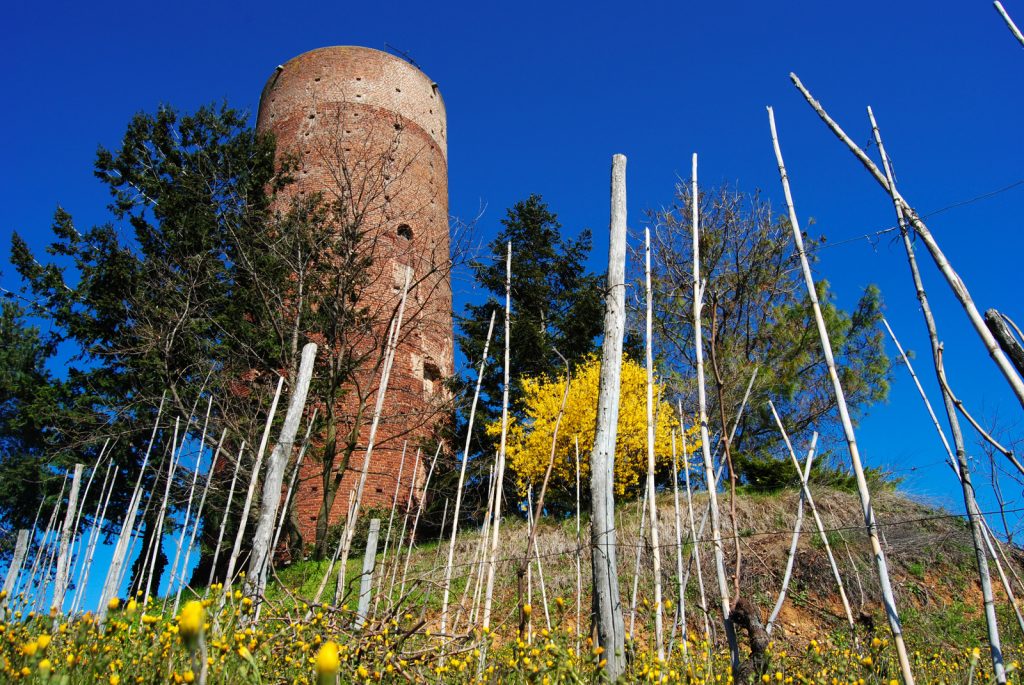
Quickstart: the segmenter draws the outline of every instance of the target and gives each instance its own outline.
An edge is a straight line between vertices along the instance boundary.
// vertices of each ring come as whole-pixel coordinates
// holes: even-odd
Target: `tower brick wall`
[[[372,257],[369,282],[361,296],[373,323],[357,344],[371,360],[383,349],[409,266],[413,275],[398,345],[361,506],[390,508],[397,487],[400,506],[404,506],[412,488],[414,500],[420,495],[431,455],[420,455],[415,483],[411,482],[416,449],[445,413],[450,399],[441,384],[454,370],[451,302],[447,178],[447,134],[445,108],[436,84],[412,65],[387,53],[360,47],[343,46],[314,49],[283,64],[268,80],[260,101],[257,130],[276,136],[279,160],[294,159],[294,182],[277,201],[280,209],[296,194],[319,193],[346,206],[365,232],[362,248]],[[331,509],[330,524],[342,521],[362,468],[381,369],[370,364],[356,371],[347,393],[336,405],[338,434],[344,434],[358,421],[359,438]],[[324,492],[317,444],[313,445],[298,477],[295,499],[297,523],[306,543],[312,543]],[[400,484],[398,478],[404,445],[408,445]]]

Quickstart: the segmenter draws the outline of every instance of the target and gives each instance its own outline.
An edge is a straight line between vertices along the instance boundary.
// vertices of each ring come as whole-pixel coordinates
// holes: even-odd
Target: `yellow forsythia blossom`
[[[525,495],[530,483],[538,485],[542,482],[550,457],[554,430],[565,389],[565,376],[552,380],[528,377],[522,381],[525,421],[510,421],[507,446],[509,464],[515,473],[520,491]],[[589,478],[589,460],[594,441],[601,362],[596,356],[589,356],[577,366],[571,379],[563,417],[559,426],[550,486],[575,487],[575,440],[579,440],[580,478],[585,483]],[[635,490],[647,473],[647,409],[646,370],[642,365],[624,357],[622,366],[620,399],[615,461],[615,488],[618,495]],[[680,429],[675,409],[663,397],[663,390],[655,377],[654,398],[656,422],[655,431],[655,452],[657,468],[672,468],[671,433]],[[688,454],[700,448],[699,428],[687,429],[686,442]],[[500,420],[487,425],[488,434],[500,435]],[[682,443],[677,436],[677,451],[682,461]]]

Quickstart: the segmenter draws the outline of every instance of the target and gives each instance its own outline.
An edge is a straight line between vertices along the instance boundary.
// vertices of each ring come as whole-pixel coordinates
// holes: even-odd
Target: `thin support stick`
[[[503,491],[507,441],[510,374],[511,301],[511,278],[512,244],[509,240],[506,257],[506,289],[504,325],[504,352],[501,429],[497,459],[495,501],[492,507],[492,517],[490,551],[488,558],[487,580],[482,623],[484,629],[489,629],[492,607],[498,548],[500,536],[502,497]],[[485,648],[481,650],[480,665],[481,670],[486,657],[486,643]]]
[[[814,458],[818,434],[814,431],[803,472],[798,471],[801,484],[796,518],[793,535],[788,555],[786,568],[777,601],[765,626],[766,632],[770,635],[783,606],[792,574],[800,535],[804,518],[804,511],[805,497],[804,490],[807,484]]]
[[[209,490],[210,485],[227,433],[227,429],[223,429],[222,435],[212,456],[207,476],[197,509],[195,518],[183,561],[181,575],[182,580],[179,584],[175,594],[175,599],[172,610],[172,615],[177,615],[182,592],[186,584],[183,580],[184,574],[188,569],[192,551],[201,523],[203,510]]]
[[[892,170],[872,110],[867,108],[875,140],[878,146],[905,247],[913,280],[930,340],[936,374],[940,385],[954,444],[955,458],[951,462],[960,482],[963,496],[970,523],[978,573],[982,591],[994,675],[998,683],[1006,683],[1006,673],[1003,659],[991,582],[984,543],[984,522],[978,507],[967,461],[963,437],[954,407],[956,403],[947,383],[942,366],[942,345],[938,337],[937,329],[928,298],[917,268],[916,257],[909,236],[904,209],[899,201]],[[948,441],[944,443],[948,451]]]
[[[1024,36],[1004,8],[999,0],[994,0],[994,6],[1003,19],[1010,31],[1022,46],[1024,46]]]
[[[828,369],[858,488],[865,525],[875,559],[884,604],[905,685],[913,685],[914,680],[889,575],[885,554],[879,542],[878,529],[854,431],[841,382],[835,364],[828,332],[822,314],[794,206],[788,178],[777,135],[773,111],[769,106],[768,111],[771,135],[787,205],[791,227],[797,252],[799,256],[809,299],[811,303],[824,357]]]
[[[685,587],[683,577],[683,544],[682,521],[678,486],[679,476],[679,471],[676,446],[676,437],[674,429],[671,435],[671,441],[673,465],[673,500],[676,546],[676,564],[678,591],[678,622],[680,627],[681,643],[685,660],[687,656],[688,645],[687,641],[688,635],[685,610]]]
[[[455,506],[452,517],[452,522],[447,561],[445,568],[443,587],[443,594],[440,625],[440,633],[444,633],[446,628],[452,571],[452,567],[454,560],[455,546],[466,471],[476,411],[488,355],[490,342],[492,337],[496,312],[492,312],[488,333],[485,343],[478,373],[478,377],[471,408],[456,494]]]
[[[412,267],[406,267],[405,278],[397,313],[391,328],[391,335],[385,351],[385,357],[380,380],[363,463],[352,506],[344,529],[335,595],[335,604],[339,599],[342,592],[348,559],[352,544],[366,482],[376,442],[377,433],[382,415],[391,373],[398,346],[405,309],[413,274]]]
[[[647,457],[647,481],[648,499],[654,580],[655,632],[657,655],[659,660],[665,659],[661,574],[661,564],[655,484],[655,422],[653,352],[653,300],[651,280],[651,253],[649,228],[645,228],[645,276],[646,298],[646,381]]]
[[[965,283],[953,268],[932,234],[916,212],[897,191],[895,187],[864,152],[854,143],[811,95],[795,75],[791,73],[790,78],[819,116],[839,139],[845,144],[901,209],[907,221],[920,238],[964,310],[991,357],[1001,372],[1020,403],[1024,407],[1024,380],[1020,377],[992,334],[974,303]]]
[[[730,651],[731,666],[734,677],[738,676],[740,663],[738,645],[733,624],[730,616],[731,612],[729,588],[725,567],[716,480],[710,449],[710,440],[708,426],[701,321],[701,314],[703,294],[700,284],[699,215],[699,201],[697,171],[697,153],[692,156],[692,212],[691,225],[693,236],[693,303],[696,367],[698,386],[699,419],[706,480],[708,490],[712,529],[712,539],[723,623]]]

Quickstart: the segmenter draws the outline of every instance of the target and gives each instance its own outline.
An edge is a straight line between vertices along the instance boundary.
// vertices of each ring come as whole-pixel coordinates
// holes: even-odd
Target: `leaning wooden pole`
[[[455,504],[452,517],[452,523],[443,583],[442,605],[440,623],[440,632],[444,634],[446,628],[452,571],[463,491],[476,411],[485,370],[496,314],[493,310],[478,372],[478,376],[471,407],[460,471],[457,487]]]
[[[657,654],[659,660],[665,659],[661,573],[661,554],[660,550],[655,485],[655,420],[653,354],[653,298],[651,278],[651,253],[649,228],[645,228],[645,278],[646,300],[646,408],[647,434],[647,484],[653,571],[654,576],[655,632]]]
[[[60,542],[53,596],[51,604],[51,611],[62,612],[68,585],[71,556],[70,552],[74,525],[78,509],[78,498],[84,466],[83,464],[75,464],[71,489],[69,493],[67,509],[60,536]]]
[[[965,283],[954,269],[932,234],[916,212],[898,192],[885,175],[863,151],[857,146],[825,111],[819,102],[814,99],[794,73],[789,76],[813,109],[839,139],[845,144],[901,209],[909,225],[918,235],[964,310],[987,350],[1021,404],[1024,408],[1024,380],[1020,377],[992,334],[975,304]]]
[[[676,563],[678,599],[678,621],[681,631],[681,642],[684,658],[687,654],[687,640],[688,634],[685,610],[685,590],[683,564],[683,531],[678,483],[679,479],[679,471],[677,455],[675,430],[671,436],[671,443],[673,466],[673,492],[674,526],[676,549]]]
[[[730,617],[731,612],[729,588],[725,567],[720,518],[717,496],[717,484],[710,449],[710,439],[708,426],[701,321],[701,314],[703,295],[700,278],[699,219],[699,202],[697,172],[697,153],[692,156],[692,170],[691,225],[693,236],[693,264],[692,275],[694,331],[698,390],[699,420],[706,481],[708,488],[713,547],[723,623],[730,651],[732,673],[737,677],[740,664],[738,646],[732,621]]]
[[[1003,658],[985,542],[984,521],[978,506],[967,459],[964,441],[952,396],[944,382],[941,357],[942,349],[928,297],[921,279],[904,212],[898,199],[892,167],[886,154],[878,126],[870,106],[867,111],[889,185],[915,288],[928,334],[935,366],[955,448],[955,471],[961,486],[964,501],[970,524],[977,568],[983,596],[984,610],[994,675],[998,683],[1006,683],[1006,671]],[[886,321],[885,326],[895,341],[895,336]]]
[[[923,402],[947,454],[948,462],[959,482],[960,478],[959,466],[934,410],[914,370],[909,358],[905,352],[887,321],[883,317],[883,322],[893,342],[918,390]],[[1024,618],[1017,604],[1012,586],[1005,572],[998,549],[993,544],[993,533],[986,519],[982,516],[981,520],[986,546],[995,564],[1010,605],[1015,613],[1020,629],[1024,635]],[[1011,564],[1010,571],[1014,571]]]
[[[591,459],[591,495],[592,517],[591,531],[593,610],[596,625],[598,646],[604,650],[605,665],[604,676],[609,682],[615,682],[625,671],[625,640],[617,565],[614,486],[614,465],[621,384],[621,367],[626,313],[625,309],[626,207],[626,156],[617,153],[613,158],[611,177],[611,212],[607,288],[595,438]]]
[[[815,452],[818,434],[814,431],[803,472],[798,470],[801,486],[793,535],[787,558],[787,562],[778,598],[765,626],[766,633],[770,634],[785,602],[789,583],[791,579],[804,517],[805,492]]]
[[[347,564],[354,536],[363,495],[376,441],[376,437],[382,415],[393,365],[400,337],[407,299],[413,275],[412,267],[406,267],[405,278],[397,313],[391,327],[391,335],[386,348],[380,383],[377,392],[373,417],[371,423],[363,463],[355,492],[352,506],[347,517],[341,542],[340,562],[335,590],[335,604],[341,596]]]
[[[304,413],[316,357],[317,345],[311,342],[302,347],[299,368],[279,437],[271,453],[263,482],[263,492],[259,516],[251,544],[251,553],[246,585],[248,594],[260,598],[265,590],[271,558],[274,551],[271,546],[279,507],[281,502],[285,471],[291,459],[296,436]]]
[[[811,512],[834,577],[851,633],[856,641],[856,626],[844,584],[822,520],[817,510],[806,479],[802,477],[803,472],[798,461],[791,443],[773,403],[769,400],[768,404],[781,434],[797,473],[801,474],[801,489],[803,498]]]
[[[233,476],[229,487],[228,496],[221,517],[221,522],[219,528],[217,541],[214,547],[214,555],[210,566],[210,570],[206,586],[206,593],[208,593],[216,573],[217,565],[222,546],[228,520],[230,513],[241,464],[246,444],[244,440],[240,444],[233,471]]]
[[[29,530],[25,529],[18,530],[17,538],[13,555],[5,577],[3,588],[3,596],[0,600],[0,607],[4,606],[7,602],[13,591],[15,586],[28,549]]]
[[[184,573],[188,569],[192,551],[198,531],[201,525],[203,511],[209,490],[212,478],[216,470],[217,463],[227,434],[227,429],[224,429],[216,449],[214,450],[202,493],[196,511],[196,515],[185,551],[180,580],[175,595],[175,599],[172,609],[172,615],[177,615],[181,596],[186,584],[184,580]]]
[[[417,505],[417,510],[410,533],[405,560],[403,565],[403,569],[399,593],[398,597],[403,597],[405,593],[406,581],[411,558],[412,551],[415,545],[418,524],[423,512],[428,493],[431,480],[441,449],[441,444],[438,444],[425,481],[423,492]]]
[[[98,611],[98,618],[101,625],[106,615],[109,600],[116,595],[120,582],[126,555],[134,528],[139,506],[142,496],[142,481],[159,427],[160,420],[166,399],[166,391],[162,396],[150,438],[128,508],[115,547],[99,602]]]
[[[1024,46],[1024,35],[1006,11],[999,0],[994,0],[994,7],[1001,16],[1008,28],[1021,45]]]
[[[829,336],[821,310],[813,277],[806,254],[777,134],[773,110],[769,106],[768,111],[772,141],[778,165],[796,248],[800,260],[809,299],[811,303],[825,361],[828,369],[857,483],[865,525],[875,558],[884,603],[903,678],[906,685],[912,685],[914,680],[888,571],[887,562],[879,541],[877,525],[853,427],[842,386],[835,364]]]
[[[228,565],[224,583],[224,593],[221,598],[219,605],[223,605],[224,599],[230,592],[230,588],[233,583],[236,566],[241,553],[243,541],[246,537],[247,525],[249,518],[257,484],[260,480],[260,473],[269,438],[285,379],[282,375],[278,380],[274,397],[268,412],[259,448],[252,469],[245,500],[243,505],[232,551],[229,557]]]
[[[510,373],[511,302],[511,277],[512,245],[511,241],[507,244],[506,263],[506,279],[504,329],[504,353],[501,431],[497,459],[495,500],[492,507],[492,517],[490,549],[487,562],[487,580],[484,604],[482,625],[485,630],[489,630],[493,599],[493,594],[497,564],[497,558],[500,536],[501,514],[507,443]],[[482,653],[480,663],[483,664],[486,655]]]
[[[271,549],[276,550],[282,532],[285,526],[285,522],[288,517],[296,482],[301,471],[302,464],[310,443],[310,436],[317,417],[318,408],[314,408],[309,419],[300,449],[289,480],[289,485],[280,508],[280,514],[276,527]]]
[[[93,522],[84,548],[81,553],[82,559],[79,569],[78,578],[69,613],[74,615],[79,607],[87,585],[95,548],[98,541],[101,524],[106,516],[106,510],[116,479],[109,478],[113,467],[113,459],[108,462],[93,518]]]

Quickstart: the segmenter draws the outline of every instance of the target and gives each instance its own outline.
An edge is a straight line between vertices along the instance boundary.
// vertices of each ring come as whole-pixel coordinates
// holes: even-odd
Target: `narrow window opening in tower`
[[[402,224],[398,226],[397,231],[398,236],[407,240],[412,240],[413,236],[413,232],[410,226],[406,224]]]
[[[439,366],[431,361],[425,361],[423,367],[423,379],[431,382],[435,382],[441,380],[441,372]]]

